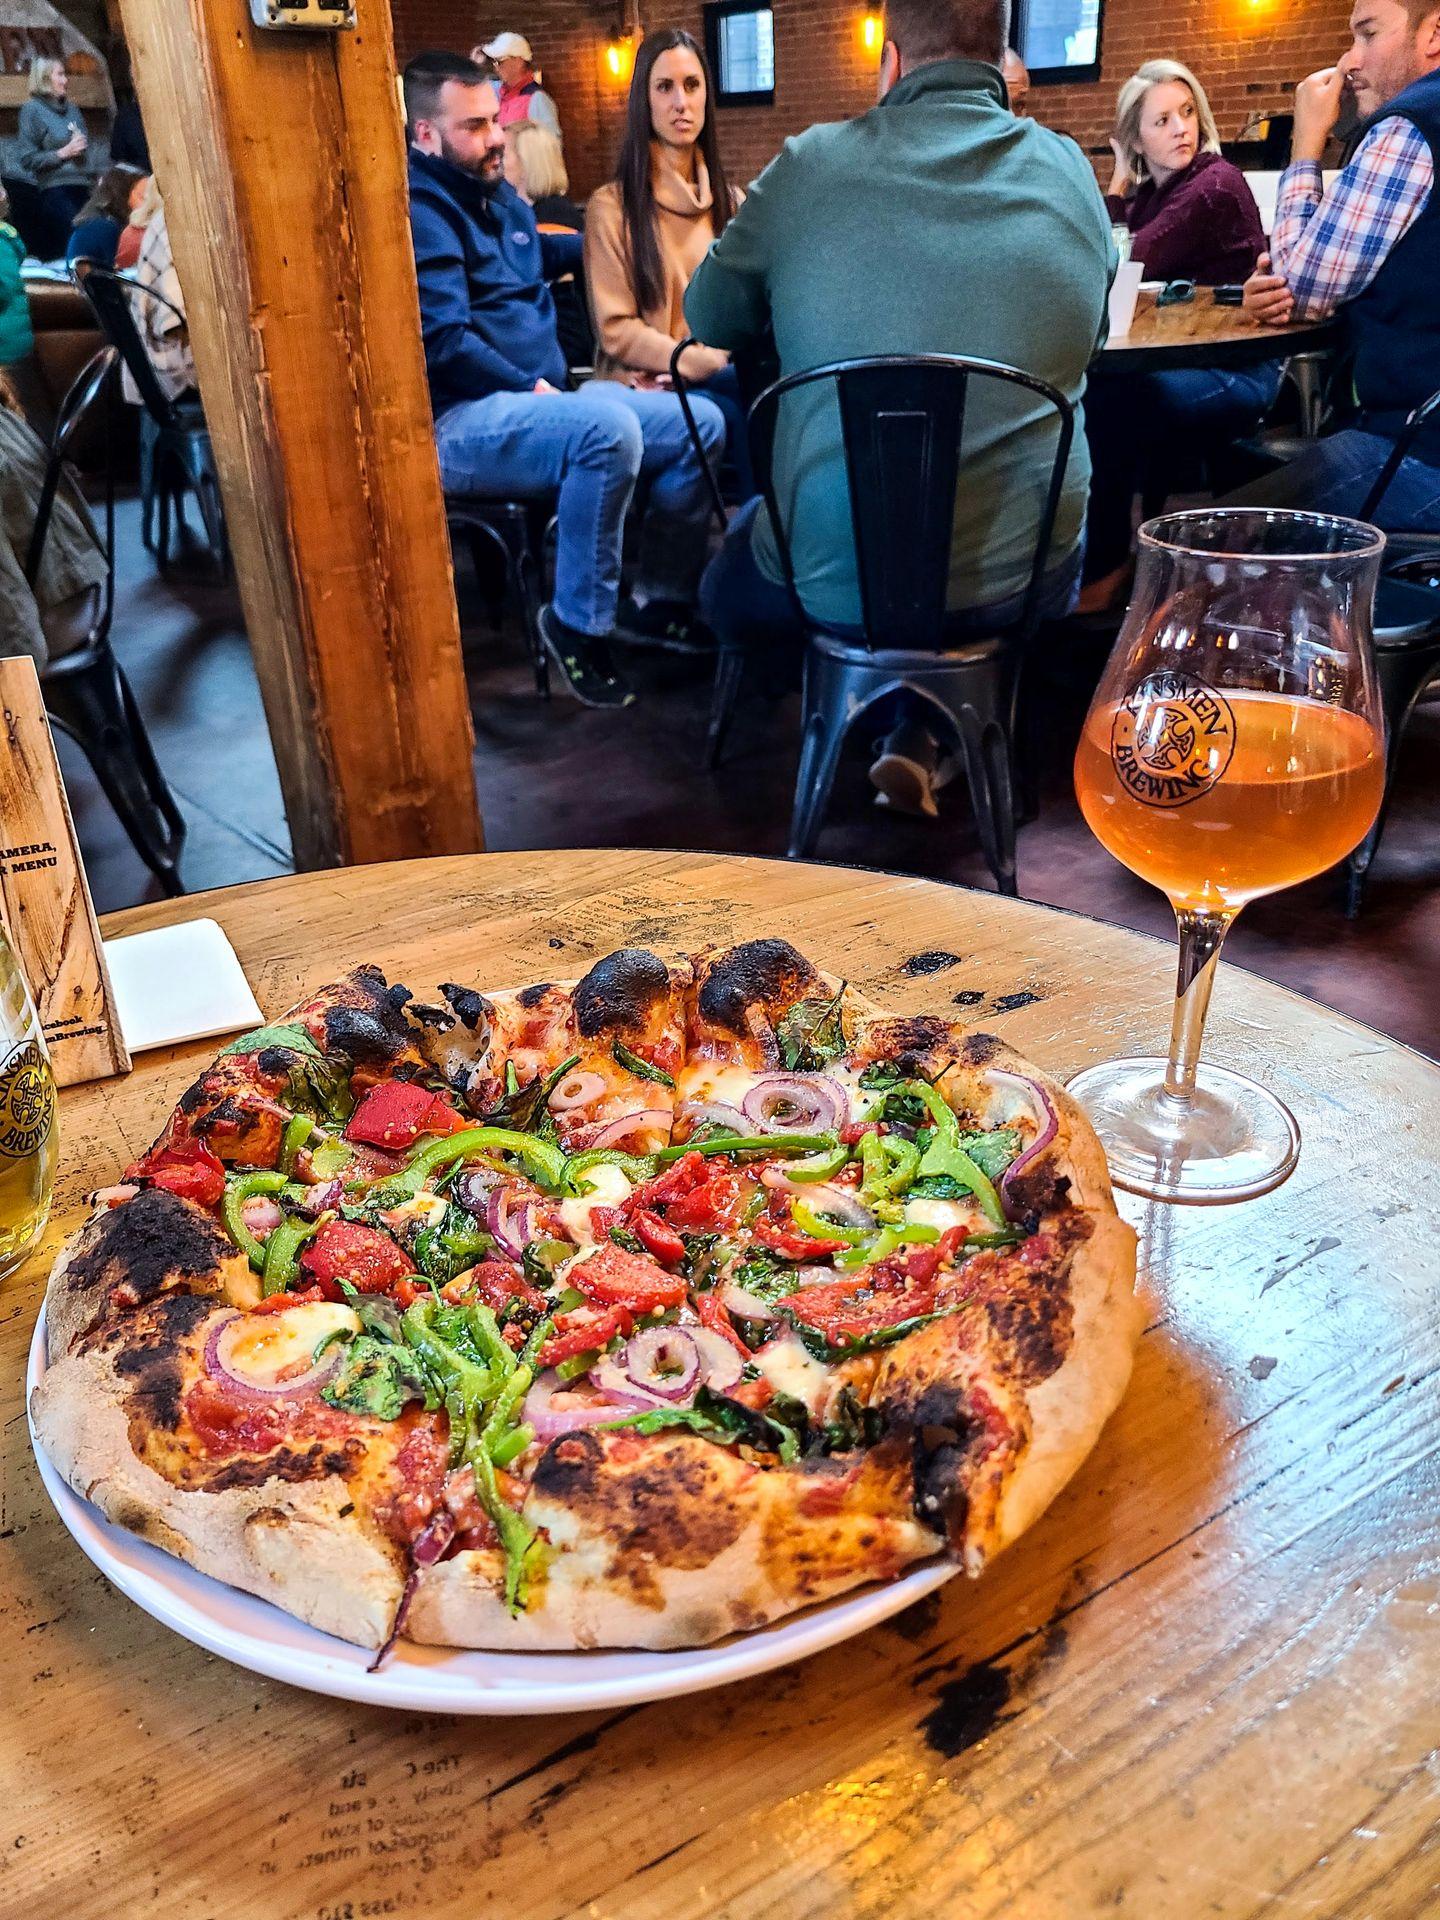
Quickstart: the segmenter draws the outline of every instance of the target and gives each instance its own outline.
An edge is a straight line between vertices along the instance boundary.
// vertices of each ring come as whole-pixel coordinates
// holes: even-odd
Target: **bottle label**
[[[48,1137],[54,1125],[56,1105],[54,1081],[45,1058],[33,1040],[16,1047],[0,1067],[0,1162],[23,1160],[36,1153]]]

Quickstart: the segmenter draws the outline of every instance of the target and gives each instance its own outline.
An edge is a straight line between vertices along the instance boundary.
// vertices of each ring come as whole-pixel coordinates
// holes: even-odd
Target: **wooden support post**
[[[253,27],[245,0],[120,0],[134,72],[185,298],[199,382],[218,463],[229,531],[299,867],[477,850],[483,845],[472,767],[473,740],[420,336],[388,0],[360,0],[357,32],[272,32]]]

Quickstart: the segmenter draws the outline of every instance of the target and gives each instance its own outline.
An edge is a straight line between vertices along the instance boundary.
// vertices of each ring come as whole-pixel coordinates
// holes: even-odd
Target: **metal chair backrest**
[[[772,459],[782,404],[789,395],[824,383],[834,387],[841,419],[866,646],[879,651],[937,651],[944,650],[956,508],[972,382],[987,382],[1036,395],[1058,416],[1056,451],[1036,530],[1033,560],[1017,634],[1027,639],[1036,627],[1053,531],[1074,437],[1075,411],[1064,395],[1039,378],[1002,364],[963,355],[882,356],[835,363],[779,380],[757,399],[750,415],[752,458],[762,482],[788,585],[802,616],[804,611],[796,585],[790,535],[776,493]]]
[[[1357,517],[1367,522],[1373,519],[1398,471],[1431,421],[1440,415],[1440,391],[1436,391],[1411,413],[1396,440],[1390,454]]]
[[[184,324],[186,316],[174,303],[154,289],[143,286],[133,278],[81,258],[73,263],[73,276],[89,302],[107,340],[118,351],[148,413],[162,429],[179,425],[179,410],[160,383],[136,316],[136,303],[143,300],[170,311]]]
[[[53,518],[57,495],[62,484],[71,487],[81,511],[89,510],[67,466],[69,450],[97,405],[112,406],[119,358],[114,346],[106,346],[94,355],[77,376],[61,401],[24,566],[25,581],[33,588],[37,582]],[[114,600],[114,524],[113,447],[107,419],[105,481],[104,548],[106,560],[106,579],[102,613],[95,632],[108,632]]]

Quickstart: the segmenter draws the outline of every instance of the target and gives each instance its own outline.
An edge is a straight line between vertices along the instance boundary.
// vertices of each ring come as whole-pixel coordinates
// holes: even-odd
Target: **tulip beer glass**
[[[0,1279],[15,1269],[43,1230],[48,1216],[54,1176],[57,1139],[55,1087],[41,1030],[26,984],[5,933],[0,928]]]
[[[1166,515],[1141,528],[1135,595],[1085,725],[1074,769],[1080,807],[1094,834],[1117,859],[1166,893],[1176,911],[1180,938],[1179,982],[1169,1057],[1118,1060],[1089,1069],[1071,1083],[1104,1140],[1116,1184],[1153,1198],[1197,1202],[1245,1199],[1279,1186],[1298,1162],[1299,1130],[1289,1110],[1267,1090],[1231,1070],[1200,1064],[1202,1032],[1225,934],[1246,902],[1320,874],[1350,853],[1368,833],[1382,801],[1384,770],[1383,725],[1372,656],[1371,612],[1385,538],[1362,522],[1256,508]]]

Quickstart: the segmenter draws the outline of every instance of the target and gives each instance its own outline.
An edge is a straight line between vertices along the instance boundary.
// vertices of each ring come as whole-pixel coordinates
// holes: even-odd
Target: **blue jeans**
[[[1134,499],[1152,477],[1163,485],[1175,471],[1175,455],[1222,445],[1253,432],[1276,399],[1281,374],[1278,365],[1251,369],[1184,368],[1146,374],[1092,374],[1085,402],[1085,424],[1092,462],[1091,498],[1087,519],[1088,553],[1085,575],[1092,580],[1109,575],[1127,559],[1132,548]]]
[[[1289,464],[1229,496],[1223,504],[1294,508],[1357,517],[1394,446],[1389,437],[1348,428],[1319,442]],[[1391,533],[1414,532],[1440,534],[1440,467],[1412,457],[1403,461],[1372,518],[1375,523]]]
[[[500,498],[558,497],[558,545],[554,610],[561,622],[582,632],[601,637],[613,631],[620,588],[624,529],[638,477],[650,480],[649,508],[642,534],[637,591],[649,598],[685,601],[692,597],[706,557],[710,497],[675,395],[637,391],[613,382],[593,381],[577,392],[560,394],[501,393],[452,407],[435,424],[443,486],[449,495]],[[725,421],[718,408],[698,395],[693,404],[700,435],[712,457],[725,444]]]

